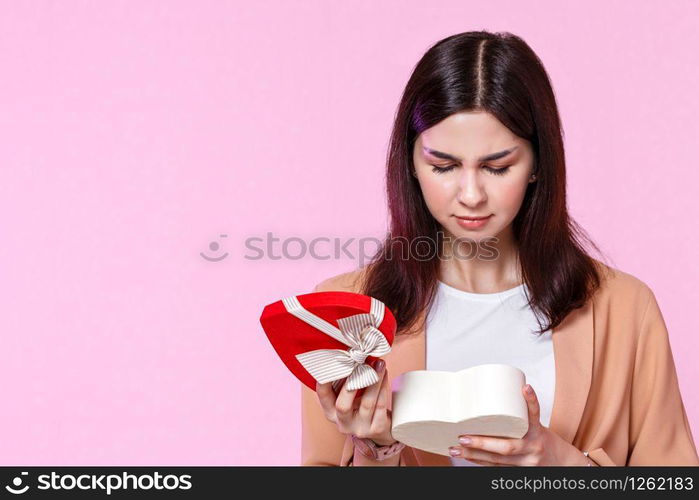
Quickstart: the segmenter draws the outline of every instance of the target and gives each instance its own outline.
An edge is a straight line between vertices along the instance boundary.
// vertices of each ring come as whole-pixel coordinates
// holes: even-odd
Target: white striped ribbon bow
[[[295,357],[319,383],[333,382],[333,388],[337,389],[342,379],[347,377],[346,386],[348,390],[360,389],[371,385],[379,381],[379,377],[375,370],[364,362],[367,356],[380,357],[390,352],[391,347],[383,334],[378,328],[383,320],[385,305],[380,301],[372,297],[370,313],[363,313],[338,319],[338,328],[307,310],[300,303],[296,296],[281,299],[287,311],[296,317],[349,347],[349,350],[339,349],[320,349],[299,354]]]

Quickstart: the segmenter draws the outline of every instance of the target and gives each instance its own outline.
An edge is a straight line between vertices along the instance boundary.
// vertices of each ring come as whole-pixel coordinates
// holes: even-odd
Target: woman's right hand
[[[336,424],[340,432],[344,434],[353,434],[360,438],[367,438],[372,440],[380,446],[389,445],[396,441],[391,434],[392,421],[391,416],[391,410],[388,408],[391,396],[391,390],[384,360],[378,360],[376,367],[380,378],[378,382],[365,389],[360,400],[355,400],[357,390],[349,391],[343,385],[339,393],[335,395],[331,382],[323,384],[316,383],[316,392],[327,419]]]

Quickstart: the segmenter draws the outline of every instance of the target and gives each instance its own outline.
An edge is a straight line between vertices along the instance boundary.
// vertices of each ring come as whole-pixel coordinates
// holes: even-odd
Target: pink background
[[[695,436],[699,436],[699,348],[694,320],[698,299],[699,267],[696,262],[699,169],[690,157],[698,135],[697,5],[690,1],[519,2],[415,1],[140,1],[1,2],[0,7],[0,222],[3,243],[0,248],[3,409],[0,415],[1,465],[161,465],[298,464],[300,455],[300,387],[269,346],[258,321],[263,306],[288,295],[307,292],[322,279],[358,267],[357,258],[250,260],[244,242],[249,237],[353,238],[382,236],[387,224],[382,171],[393,114],[411,69],[431,44],[448,35],[475,29],[513,32],[523,37],[542,58],[553,81],[565,129],[571,212],[619,268],[640,278],[654,290],[668,325],[684,400]],[[207,262],[199,254],[229,255],[219,262]],[[212,240],[222,245],[217,252],[208,250]]]

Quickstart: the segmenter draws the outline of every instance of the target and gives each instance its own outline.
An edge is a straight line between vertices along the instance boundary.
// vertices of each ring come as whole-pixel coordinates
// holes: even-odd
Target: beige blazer
[[[603,275],[603,285],[586,305],[570,313],[552,335],[556,375],[554,400],[549,428],[582,451],[589,451],[589,457],[601,466],[644,465],[699,465],[699,459],[680,392],[666,326],[654,294],[649,287],[638,278],[595,261]],[[351,439],[338,431],[336,425],[326,419],[315,392],[302,384],[302,465],[350,466],[354,451]],[[425,369],[425,333],[423,328],[418,334],[397,336],[390,353],[384,357],[390,381],[406,371]],[[450,466],[450,458],[406,446],[400,456],[400,466]],[[367,267],[329,278],[318,285],[314,291],[340,290],[357,292]]]

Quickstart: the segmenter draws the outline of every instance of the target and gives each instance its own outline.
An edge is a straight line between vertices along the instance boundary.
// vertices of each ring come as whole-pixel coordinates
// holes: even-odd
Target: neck
[[[517,248],[511,237],[502,238],[499,234],[497,239],[484,239],[480,241],[463,241],[453,244],[454,238],[445,241],[442,247],[442,257],[439,279],[451,287],[474,293],[495,293],[508,290],[522,284],[521,269]]]

